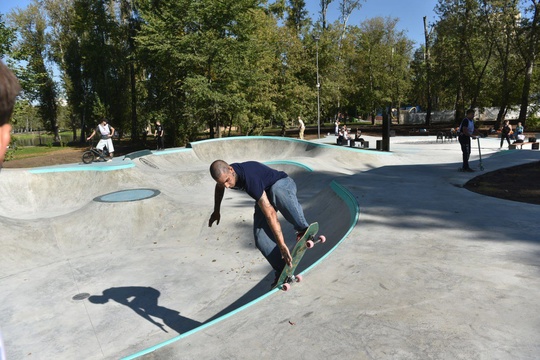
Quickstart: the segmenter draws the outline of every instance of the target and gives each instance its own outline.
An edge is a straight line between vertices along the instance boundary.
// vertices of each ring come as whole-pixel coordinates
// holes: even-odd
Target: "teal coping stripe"
[[[157,151],[152,151],[152,155],[160,156],[163,155],[177,153],[182,152],[186,152],[193,151],[193,149],[189,148],[174,148],[172,149],[163,150]]]
[[[292,165],[300,167],[310,172],[313,172],[313,169],[310,167],[304,164],[294,161],[282,160],[280,161],[272,161],[264,162],[264,164],[271,165]]]
[[[131,162],[130,163],[122,165],[94,166],[90,165],[82,166],[84,165],[64,167],[52,168],[42,168],[32,169],[28,170],[29,173],[38,174],[46,173],[65,172],[88,171],[98,171],[98,172],[119,170],[133,167],[136,165]]]
[[[265,299],[271,295],[281,290],[275,288],[250,302],[230,312],[187,332],[148,348],[140,351],[132,355],[122,358],[122,360],[131,360],[147,354],[185,338],[193,334],[208,328],[228,318]],[[350,228],[340,241],[322,257],[303,272],[306,273],[317,265],[338,247],[350,233],[358,221],[359,211],[359,207],[354,196],[346,188],[334,181],[331,184],[331,189],[348,205],[351,217]],[[281,163],[295,164],[293,162],[285,161]],[[301,163],[296,163],[296,165],[304,167]]]
[[[352,148],[348,146],[340,146],[329,144],[320,143],[312,142],[307,140],[303,140],[290,138],[286,138],[275,136],[239,136],[237,137],[231,137],[210,139],[202,140],[191,143],[194,144],[206,142],[221,141],[230,141],[239,140],[241,141],[257,139],[267,140],[282,141],[294,142],[301,143],[311,146],[330,148],[338,150],[371,153],[371,154],[375,153],[378,155],[392,155],[392,152],[378,151],[374,149],[368,149]]]
[[[202,140],[193,144],[206,142],[221,141],[229,141],[240,140],[240,141],[257,139],[279,141],[283,141],[301,143],[311,146],[336,149],[347,151],[352,151],[370,153],[376,152],[379,155],[392,155],[392,152],[381,152],[381,151],[352,148],[344,146],[338,146],[327,144],[317,143],[304,140],[278,137],[268,136],[243,136],[241,137],[231,137],[211,139]],[[59,172],[90,171],[110,171],[130,168],[136,166],[132,162],[131,164],[121,165],[97,166],[87,166],[87,167],[80,165],[76,166],[39,168],[28,170],[29,173],[37,174]],[[152,155],[158,156],[175,153],[192,151],[192,148],[177,148],[158,151],[152,151]],[[299,163],[294,164],[298,165],[309,171],[313,171],[308,166]],[[269,165],[275,162],[268,162]],[[286,163],[282,161],[281,163]]]

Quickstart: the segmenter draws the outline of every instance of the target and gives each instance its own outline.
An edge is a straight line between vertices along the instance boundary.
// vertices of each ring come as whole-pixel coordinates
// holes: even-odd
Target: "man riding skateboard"
[[[282,171],[278,171],[258,162],[253,161],[229,164],[222,160],[215,160],[210,167],[210,174],[216,182],[214,212],[210,215],[209,224],[210,228],[213,223],[220,224],[220,207],[224,194],[225,188],[244,191],[256,201],[255,208],[253,228],[256,246],[274,269],[276,273],[276,282],[285,265],[292,266],[292,258],[289,250],[285,242],[277,215],[277,211],[281,212],[285,219],[292,224],[298,234],[297,239],[301,237],[309,225],[305,218],[302,207],[299,203],[296,195],[297,189],[294,180]]]

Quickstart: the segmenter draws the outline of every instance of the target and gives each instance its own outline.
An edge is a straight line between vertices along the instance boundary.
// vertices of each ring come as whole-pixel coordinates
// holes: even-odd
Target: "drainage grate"
[[[90,295],[89,293],[80,293],[72,297],[72,300],[78,301],[87,299]]]

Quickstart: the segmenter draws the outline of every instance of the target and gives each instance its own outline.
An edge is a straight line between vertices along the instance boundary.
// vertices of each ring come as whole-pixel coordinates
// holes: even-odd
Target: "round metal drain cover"
[[[160,191],[155,189],[131,189],[114,192],[107,194],[94,198],[94,201],[101,202],[113,203],[118,202],[126,202],[137,201],[146,199],[154,197],[160,194]]]
[[[72,300],[78,301],[87,299],[90,295],[89,293],[80,293],[72,297]]]

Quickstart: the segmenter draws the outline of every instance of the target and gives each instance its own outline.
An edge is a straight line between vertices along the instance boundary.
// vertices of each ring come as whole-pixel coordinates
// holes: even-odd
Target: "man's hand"
[[[219,226],[220,218],[220,213],[218,212],[213,212],[210,217],[208,225],[210,228],[215,221],[217,226],[218,224]]]
[[[292,267],[292,257],[289,250],[287,246],[279,246],[280,250],[282,257],[282,258],[289,267]]]

